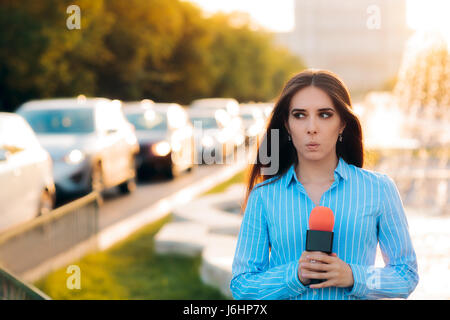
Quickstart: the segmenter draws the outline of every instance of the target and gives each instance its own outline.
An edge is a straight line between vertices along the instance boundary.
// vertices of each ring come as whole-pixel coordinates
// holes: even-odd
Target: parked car
[[[194,131],[196,155],[199,163],[211,164],[225,161],[237,149],[235,141],[234,142],[235,135],[229,121],[227,120],[227,113],[222,109],[218,110],[192,109],[188,110],[190,120],[194,126]]]
[[[0,232],[41,215],[49,213],[54,208],[55,193],[55,189],[52,171],[52,161],[48,152],[42,148],[33,131],[26,121],[21,116],[11,113],[0,113]]]
[[[81,95],[77,98],[37,100],[28,102],[22,105],[17,112],[27,120],[36,133],[41,144],[51,154],[54,164],[54,176],[57,195],[77,195],[97,191],[100,196],[104,189],[118,186],[121,193],[130,193],[136,188],[135,173],[135,158],[138,153],[139,149],[133,126],[125,118],[122,111],[121,102],[117,100],[113,101],[103,98],[86,98]]]
[[[238,101],[232,98],[206,98],[202,99],[196,99],[190,103],[189,110],[202,110],[206,112],[206,110],[210,110],[210,113],[220,110],[224,110],[226,112],[220,111],[220,115],[215,114],[215,116],[218,120],[222,128],[230,128],[231,140],[233,141],[236,148],[242,145],[245,141],[245,131],[242,120],[239,114],[239,105]]]
[[[190,171],[194,168],[196,163],[195,154],[193,130],[191,123],[184,108],[177,104],[173,103],[154,103],[147,100],[139,102],[131,102],[124,104],[124,112],[129,122],[135,126],[137,138],[140,146],[140,150],[137,160],[137,168],[140,173],[161,172],[170,178],[173,178],[183,171]]]
[[[232,98],[204,98],[202,99],[197,99],[192,101],[190,105],[190,109],[198,108],[207,109],[223,109],[227,111],[231,116],[237,116],[239,113],[239,104],[237,100]]]
[[[243,123],[245,129],[246,143],[248,143],[252,140],[263,135],[265,127],[265,121],[264,112],[263,108],[259,107],[258,104],[240,104],[240,115],[242,119]]]
[[[268,121],[271,115],[274,108],[274,103],[270,103],[271,102],[267,103],[262,103],[258,104],[259,106],[259,107],[263,108],[263,113],[266,120],[267,121]]]

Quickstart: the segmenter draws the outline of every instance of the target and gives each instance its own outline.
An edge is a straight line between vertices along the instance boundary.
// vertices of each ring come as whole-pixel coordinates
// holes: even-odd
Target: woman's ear
[[[346,127],[346,123],[342,123],[344,124],[342,125],[340,131],[338,131],[342,134]]]
[[[285,123],[284,122],[284,127],[288,134],[289,135],[291,135],[287,124]]]

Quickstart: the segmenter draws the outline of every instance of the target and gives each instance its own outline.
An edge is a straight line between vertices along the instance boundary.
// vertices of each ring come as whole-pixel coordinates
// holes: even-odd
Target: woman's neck
[[[338,162],[337,155],[333,157],[326,158],[319,160],[312,160],[314,161],[304,159],[300,160],[296,168],[296,172],[298,180],[303,184],[317,184],[333,182],[334,180],[334,172],[337,166]]]

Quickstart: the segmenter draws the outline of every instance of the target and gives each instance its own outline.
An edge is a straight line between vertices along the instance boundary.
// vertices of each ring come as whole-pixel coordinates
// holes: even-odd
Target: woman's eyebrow
[[[330,108],[321,108],[317,110],[318,112],[329,111],[335,111],[334,109]],[[291,110],[291,112],[298,111],[304,112],[308,111],[305,109],[295,108]]]

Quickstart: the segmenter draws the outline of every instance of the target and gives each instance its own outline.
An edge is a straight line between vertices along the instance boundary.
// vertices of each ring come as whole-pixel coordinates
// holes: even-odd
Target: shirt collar
[[[339,157],[338,165],[334,171],[334,179],[337,180],[340,178],[347,180],[348,178],[347,171],[348,173],[348,165],[342,157]],[[293,163],[290,168],[288,170],[286,174],[286,186],[290,186],[288,185],[294,180],[297,182],[299,182],[295,172],[295,166]]]

